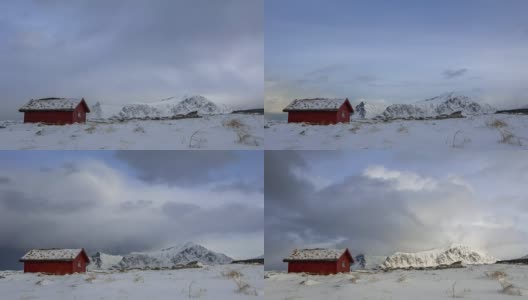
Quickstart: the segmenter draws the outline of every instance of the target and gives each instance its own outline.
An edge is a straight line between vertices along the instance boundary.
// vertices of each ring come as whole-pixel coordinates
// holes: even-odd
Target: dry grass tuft
[[[93,283],[93,280],[94,282],[97,278],[95,274],[89,274],[87,278],[85,280],[86,282]]]
[[[494,272],[488,271],[490,272],[485,272],[486,277],[492,279],[496,280],[505,278],[508,275],[505,272],[501,271],[492,271]]]
[[[200,136],[201,132],[201,130],[197,130],[190,136],[189,141],[189,148],[201,148],[207,141],[206,139]]]
[[[134,278],[134,282],[139,283],[144,283],[144,279],[141,275],[137,274],[136,274]]]
[[[230,120],[224,121],[223,126],[227,128],[234,128],[232,129],[240,128],[244,127],[244,125],[240,120],[236,119],[232,119]]]
[[[499,141],[500,143],[513,145],[518,146],[522,146],[522,143],[520,138],[514,135],[511,131],[504,129],[498,129],[501,136],[500,140]]]
[[[146,132],[144,128],[138,125],[134,128],[134,132],[137,133],[144,133]]]
[[[409,130],[405,125],[401,124],[400,124],[399,128],[396,130],[400,133],[408,133],[409,131]]]
[[[456,291],[456,287],[457,281],[455,281],[452,285],[450,292],[450,297],[453,298],[464,298],[465,296],[466,295],[470,293],[472,291],[469,289],[464,289],[460,292],[458,292]]]
[[[203,288],[199,288],[193,287],[195,283],[195,281],[191,281],[188,287],[188,298],[199,298],[205,294],[207,290]]]
[[[407,276],[405,274],[401,274],[396,280],[396,282],[401,283],[407,281]]]
[[[238,278],[234,278],[235,283],[237,284],[237,288],[236,292],[239,293],[246,295],[253,296],[258,296],[257,290],[253,287],[247,283],[243,281]]]
[[[85,129],[85,133],[86,132],[90,134],[92,134],[96,131],[97,127],[94,125],[92,125],[88,127]]]
[[[497,129],[507,127],[508,125],[507,123],[502,120],[498,119],[492,119],[494,120],[489,120],[486,124],[489,128],[493,128]]]
[[[522,293],[520,289],[512,284],[503,279],[499,279],[499,283],[500,283],[502,288],[501,293],[513,296],[522,296]]]
[[[222,276],[225,278],[229,279],[233,279],[242,277],[242,274],[239,272],[235,270],[232,270],[228,271],[222,272]]]
[[[361,129],[361,125],[359,124],[355,124],[348,130],[351,132],[355,134]]]
[[[471,142],[471,140],[470,138],[463,135],[463,131],[461,130],[457,130],[453,136],[452,143],[452,147],[455,148],[463,148],[464,146],[465,145]]]
[[[359,275],[355,274],[353,274],[350,279],[350,282],[355,284],[359,281],[360,277]]]

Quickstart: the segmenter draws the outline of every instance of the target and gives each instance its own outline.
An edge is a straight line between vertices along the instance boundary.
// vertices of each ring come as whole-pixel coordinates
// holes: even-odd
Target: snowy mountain
[[[93,269],[102,270],[108,270],[116,268],[116,267],[123,258],[123,256],[106,254],[101,252],[98,252],[90,258],[90,264],[86,267],[90,270],[95,270]]]
[[[411,104],[395,104],[388,106],[382,114],[385,119],[405,118],[434,117],[441,115],[448,115],[460,111],[465,116],[495,113],[496,109],[487,104],[474,102],[470,97],[450,93],[421,101]]]
[[[413,253],[406,253],[398,252],[386,258],[385,262],[380,267],[386,269],[409,268],[432,267],[442,265],[449,265],[457,262],[461,262],[464,264],[492,264],[496,262],[495,258],[483,253],[474,250],[467,246],[461,245],[453,245],[446,248]]]
[[[351,118],[360,119],[371,119],[382,114],[384,112],[388,105],[384,103],[377,103],[361,101],[358,105],[356,105],[354,113]]]
[[[369,270],[378,268],[385,260],[388,257],[384,256],[376,256],[366,255],[360,254],[355,257],[355,263],[351,265],[351,270]]]
[[[193,262],[198,262],[207,265],[213,265],[226,264],[231,262],[232,258],[220,253],[213,252],[200,245],[189,242],[180,246],[172,247],[153,252],[137,253],[132,253],[125,255],[119,263],[119,267],[122,269],[137,268],[167,268],[179,265],[184,265]]]
[[[217,105],[203,96],[185,96],[180,98],[172,97],[157,102],[129,104],[123,106],[117,105],[110,105],[98,103],[92,106],[92,111],[89,115],[90,119],[98,120],[105,119],[118,119],[122,120],[137,119],[147,119],[172,117],[178,115],[185,115],[195,111],[200,115],[213,115],[230,113],[232,110],[224,106]]]
[[[186,265],[190,263],[197,262],[198,266],[205,265],[218,265],[231,263],[232,259],[226,255],[212,251],[200,245],[195,244],[190,241],[182,245],[151,252],[135,252],[122,256],[104,254],[99,252],[92,257],[89,269],[93,270],[128,269],[134,268],[139,269],[166,268],[171,268],[175,266],[179,266]]]

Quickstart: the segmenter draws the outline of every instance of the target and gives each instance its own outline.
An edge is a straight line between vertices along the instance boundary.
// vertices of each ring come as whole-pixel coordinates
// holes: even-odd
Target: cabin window
[[[80,117],[81,119],[81,113],[79,111],[77,115],[79,119]]]
[[[345,113],[343,110],[341,113],[342,118],[345,118]]]
[[[345,268],[345,263],[346,262],[342,261],[342,268]]]
[[[81,268],[81,262],[77,262],[77,267],[80,268]]]

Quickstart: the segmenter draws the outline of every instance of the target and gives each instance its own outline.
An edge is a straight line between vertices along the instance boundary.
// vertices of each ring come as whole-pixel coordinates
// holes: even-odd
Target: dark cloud
[[[460,68],[462,69],[448,69],[444,71],[443,71],[442,75],[443,73],[444,78],[449,79],[455,78],[458,77],[465,75],[468,71],[468,69],[464,68]]]
[[[131,167],[136,170],[140,178],[146,182],[157,183],[164,183],[174,185],[189,185],[209,182],[211,173],[229,165],[237,160],[237,155],[229,151],[125,151],[121,151],[116,153],[116,157],[126,163]]]
[[[207,208],[186,204],[171,203],[167,203],[163,209],[169,220],[169,222],[174,223],[175,228],[181,228],[182,234],[186,236],[190,239],[196,235],[205,232],[208,234],[216,234],[228,232],[233,233],[256,233],[262,231],[264,222],[264,213],[263,208],[255,207],[238,203],[230,203],[213,207]]]
[[[297,151],[265,151],[265,166],[264,170],[265,178],[265,194],[266,204],[270,201],[279,201],[281,205],[294,206],[297,201],[302,201],[299,196],[313,191],[313,186],[306,182],[294,176],[293,171],[295,169],[308,170],[308,165]],[[268,211],[268,205],[265,210]]]
[[[179,220],[180,218],[200,210],[200,207],[197,205],[185,203],[181,203],[169,202],[163,205],[162,209],[164,214],[171,218],[174,218]]]
[[[15,270],[22,269],[22,263],[19,262],[19,259],[26,253],[26,249],[16,249],[5,247],[0,247],[0,257],[3,257],[0,261],[0,270]]]
[[[9,184],[0,184],[0,248],[12,252],[16,260],[30,248],[82,247],[92,254],[97,251],[115,254],[123,254],[135,251],[157,250],[189,241],[201,243],[212,249],[229,255],[247,257],[258,254],[248,252],[248,245],[251,252],[263,252],[258,237],[263,237],[263,194],[247,192],[251,188],[243,183],[255,182],[254,176],[261,178],[263,172],[261,158],[252,154],[223,151],[192,152],[188,151],[126,151],[102,162],[96,158],[90,160],[72,159],[69,153],[67,163],[56,163],[57,167],[43,169],[39,166],[18,168],[14,165],[0,170],[0,178],[9,178]],[[20,268],[12,256],[0,254],[0,268]],[[227,188],[220,190],[214,188],[223,185]],[[138,177],[143,178],[144,182],[138,184]],[[228,189],[226,182],[233,183]],[[179,187],[167,186],[178,183]],[[237,179],[243,181],[239,185]]]
[[[0,190],[0,202],[6,210],[21,212],[25,212],[29,214],[34,213],[44,213],[48,212],[63,213],[69,213],[78,211],[95,206],[96,204],[95,200],[82,199],[66,199],[66,201],[56,201],[56,199],[51,199],[43,197],[36,197],[30,196],[21,191],[13,190]]]
[[[221,184],[215,187],[213,190],[219,192],[233,191],[237,191],[248,194],[256,193],[260,193],[263,194],[264,192],[264,188],[261,182],[247,182],[237,181],[237,182],[226,184]]]
[[[57,1],[23,1],[0,4],[0,37],[5,43],[0,44],[1,62],[4,71],[0,77],[2,108],[0,118],[12,118],[18,116],[16,109],[31,98],[49,96],[81,96],[91,101],[119,103],[160,99],[183,94],[201,94],[210,97],[214,101],[236,106],[262,105],[263,79],[263,1],[224,0],[216,1],[159,1],[148,3],[139,0],[98,2],[84,0],[68,3]]]
[[[120,209],[126,211],[134,210],[138,210],[145,209],[153,205],[153,201],[149,200],[138,200],[136,201],[126,201],[120,204]]]
[[[0,185],[5,184],[7,184],[11,182],[11,179],[9,177],[1,176],[0,177]]]

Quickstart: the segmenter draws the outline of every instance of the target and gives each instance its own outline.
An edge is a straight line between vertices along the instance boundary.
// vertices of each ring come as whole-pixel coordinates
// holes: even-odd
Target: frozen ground
[[[85,124],[79,124],[60,126],[50,126],[39,124],[24,124],[20,122],[0,122],[0,149],[4,150],[19,149],[43,149],[90,150],[107,149],[111,150],[124,149],[208,149],[219,150],[242,149],[263,149],[263,129],[264,119],[263,115],[226,114],[224,115],[205,116],[201,118],[173,120],[152,120],[148,121],[136,120],[121,122],[98,122],[90,121]]]
[[[263,299],[263,266],[245,265],[224,265],[200,269],[173,270],[163,271],[132,271],[121,273],[99,273],[89,272],[85,274],[78,274],[62,276],[56,276],[36,274],[25,274],[20,271],[0,271],[0,290],[2,299],[75,299],[79,300],[90,299],[214,299],[222,300],[251,299]]]
[[[278,300],[291,299],[324,299],[328,300],[337,299],[442,299],[454,298],[475,299],[511,299],[528,297],[528,266],[502,265],[486,265],[484,266],[472,266],[462,269],[455,269],[420,271],[406,271],[400,270],[388,272],[357,272],[326,276],[317,276],[301,274],[291,274],[272,272],[266,272],[265,287],[266,299]]]
[[[341,124],[324,126],[320,125],[295,124],[284,121],[268,120],[264,128],[265,148],[271,150],[308,149],[312,150],[337,149],[389,149],[414,151],[418,149],[424,150],[447,149],[477,150],[486,149],[528,149],[528,116],[516,115],[491,114],[464,118],[439,120],[396,120],[387,122],[370,120],[360,121],[353,121],[348,124]]]

